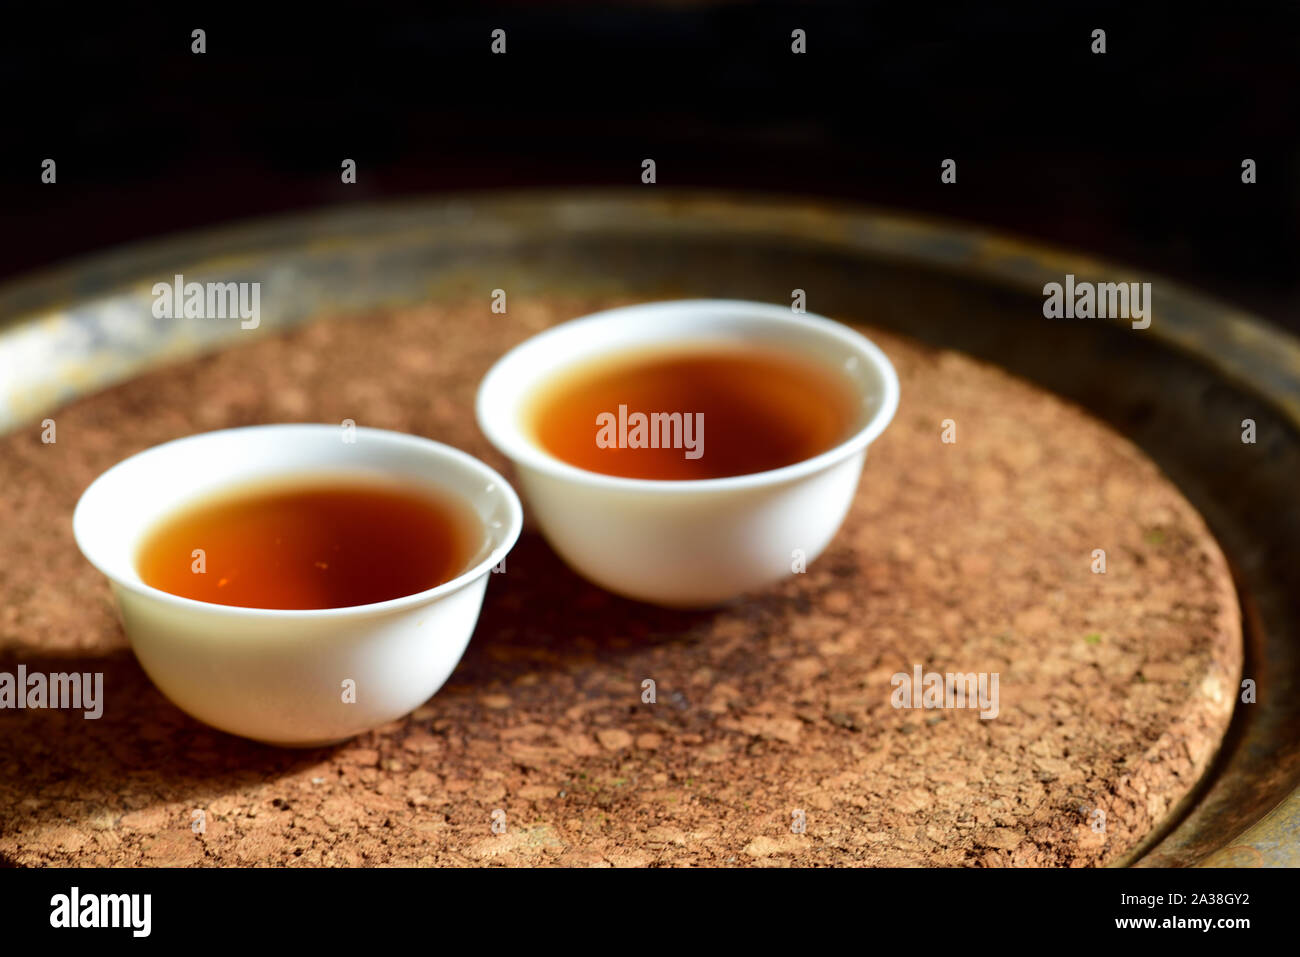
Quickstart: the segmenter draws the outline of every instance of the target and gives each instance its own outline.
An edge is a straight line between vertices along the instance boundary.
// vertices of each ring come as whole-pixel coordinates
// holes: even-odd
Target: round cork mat
[[[605,593],[570,573],[530,526],[489,589],[476,636],[447,686],[412,715],[333,749],[280,751],[219,733],[183,715],[151,685],[128,650],[106,583],[78,554],[69,522],[78,494],[106,467],[146,447],[197,431],[275,421],[355,422],[434,437],[508,468],[475,428],[471,405],[479,378],[506,348],[552,323],[620,302],[558,297],[528,302],[518,297],[501,317],[480,301],[318,322],[150,374],[56,412],[57,443],[43,444],[35,423],[0,440],[0,672],[103,672],[103,717],[58,710],[0,711],[0,857],[17,864],[160,865],[558,864],[563,865],[1097,865],[1121,859],[1164,821],[1207,768],[1229,720],[1242,659],[1238,606],[1224,558],[1197,513],[1135,447],[1066,403],[977,361],[866,328],[899,369],[903,399],[895,422],[872,448],[854,507],[833,545],[800,576],[717,611],[685,613],[636,604]],[[922,672],[997,674],[998,714],[988,720],[972,709],[894,708],[892,675]],[[643,701],[644,679],[655,681],[655,702]]]

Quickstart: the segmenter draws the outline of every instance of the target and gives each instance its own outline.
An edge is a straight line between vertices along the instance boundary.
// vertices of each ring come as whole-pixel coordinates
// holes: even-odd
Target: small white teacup
[[[439,690],[460,660],[477,620],[490,573],[516,542],[522,526],[522,510],[515,492],[497,472],[463,452],[431,440],[384,430],[309,424],[284,424],[246,427],[195,435],[160,445],[126,459],[97,478],[82,495],[73,517],[75,539],[84,556],[110,580],[132,648],[146,673],[173,703],[199,720],[230,733],[277,745],[306,747],[335,743],[409,713]],[[212,604],[175,595],[147,585],[137,570],[136,553],[150,527],[188,502],[239,485],[292,476],[384,479],[459,497],[482,520],[483,540],[462,574],[431,589],[385,601],[349,607],[302,610],[262,609]]]
[[[898,378],[889,360],[872,342],[843,324],[776,305],[728,300],[685,300],[617,308],[563,323],[532,337],[503,356],[487,373],[477,395],[477,419],[486,437],[513,462],[523,493],[552,548],[576,571],[598,585],[627,597],[673,607],[709,606],[784,578],[821,554],[844,520],[859,481],[867,447],[890,423],[899,402]],[[564,462],[538,445],[526,426],[526,407],[541,385],[580,363],[634,349],[722,339],[773,346],[825,365],[829,373],[845,375],[860,400],[856,419],[846,439],[821,454],[778,469],[730,477],[680,481],[625,478],[592,472]]]

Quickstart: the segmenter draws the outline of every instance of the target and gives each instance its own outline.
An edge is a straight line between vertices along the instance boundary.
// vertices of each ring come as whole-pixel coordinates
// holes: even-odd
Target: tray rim
[[[310,227],[312,248],[352,240],[364,230],[394,234],[397,224],[418,231],[437,213],[450,222],[467,221],[475,210],[510,210],[516,213],[558,210],[569,232],[580,232],[584,213],[622,208],[638,215],[601,220],[600,230],[642,235],[651,215],[680,228],[683,221],[716,225],[731,232],[741,227],[773,236],[844,244],[880,257],[953,270],[1023,291],[1035,278],[1069,271],[1077,276],[1135,277],[1139,270],[1108,259],[954,219],[790,194],[697,189],[661,190],[653,198],[633,189],[552,189],[433,193],[397,199],[304,210],[167,234],[67,260],[0,283],[0,332],[32,316],[68,307],[87,298],[89,284],[97,295],[123,289],[150,269],[166,269],[170,263],[202,263],[206,268],[249,258],[251,249],[301,244],[304,227]],[[1292,425],[1300,428],[1300,338],[1259,316],[1154,271],[1141,270],[1157,301],[1180,309],[1143,331],[1198,359],[1284,413]],[[1268,374],[1269,388],[1261,388],[1260,372]],[[1123,320],[1095,319],[1089,321],[1123,325]],[[936,255],[936,247],[949,249],[949,256]]]

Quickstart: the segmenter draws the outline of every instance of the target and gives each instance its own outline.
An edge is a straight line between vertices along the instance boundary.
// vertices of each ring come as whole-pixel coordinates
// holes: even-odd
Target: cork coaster
[[[427,435],[508,468],[476,430],[471,406],[478,379],[505,349],[549,324],[619,302],[518,298],[506,316],[491,316],[482,302],[321,321],[148,375],[58,411],[56,444],[43,444],[35,424],[0,440],[0,670],[104,672],[104,712],[98,721],[60,710],[0,711],[0,857],[16,864],[203,865],[557,864],[562,865],[1097,865],[1122,858],[1167,817],[1207,768],[1229,720],[1241,666],[1240,615],[1225,560],[1197,513],[1137,449],[1072,406],[984,364],[866,328],[897,366],[904,396],[895,423],[872,448],[852,512],[828,551],[790,581],[715,612],[672,612],[617,599],[574,576],[530,527],[490,586],[477,633],[448,686],[411,716],[338,747],[304,752],[273,749],[216,732],[186,717],[151,685],[128,650],[106,583],[79,555],[69,525],[76,497],[101,470],[145,447],[200,430],[274,421],[342,421]],[[997,674],[999,711],[894,707],[896,673]],[[655,702],[643,701],[644,680],[655,681]]]

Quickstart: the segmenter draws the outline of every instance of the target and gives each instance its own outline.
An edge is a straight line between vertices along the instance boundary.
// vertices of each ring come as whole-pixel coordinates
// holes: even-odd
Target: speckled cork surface
[[[505,470],[472,421],[472,400],[479,377],[503,350],[548,324],[614,303],[517,297],[506,316],[490,315],[485,302],[323,322],[149,375],[56,412],[57,443],[42,445],[36,424],[0,439],[0,671],[103,671],[106,703],[99,721],[64,711],[0,711],[0,860],[21,865],[1098,865],[1122,858],[1171,812],[1207,768],[1229,719],[1242,660],[1238,607],[1223,557],[1198,515],[1138,450],[1076,409],[988,366],[866,329],[897,365],[904,397],[895,423],[872,448],[853,510],[831,548],[801,576],[719,611],[676,613],[616,599],[570,574],[530,526],[490,588],[475,639],[447,686],[411,716],[341,746],[311,751],[279,750],[230,737],[187,718],[156,691],[131,657],[105,583],[74,547],[69,518],[78,495],[98,473],[132,452],[196,431],[271,421],[343,421],[422,434],[459,446]],[[970,710],[900,710],[890,705],[892,674],[923,670],[998,673],[999,716],[989,721]],[[657,682],[656,704],[642,702],[643,679]],[[956,443],[941,442],[942,420],[955,420]],[[1107,573],[1093,573],[1094,549],[1106,550]]]

